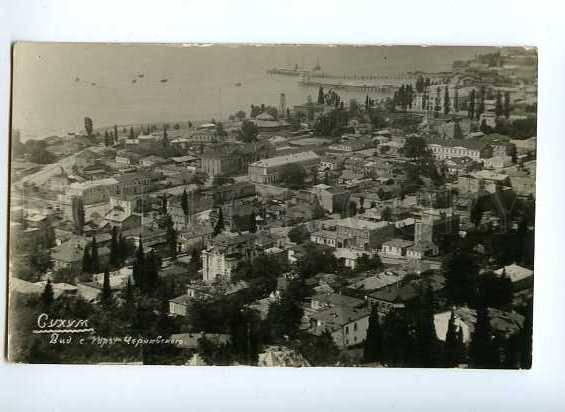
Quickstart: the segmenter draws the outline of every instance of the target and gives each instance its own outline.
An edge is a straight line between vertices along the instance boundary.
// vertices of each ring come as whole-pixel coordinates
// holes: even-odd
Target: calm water
[[[416,70],[433,71],[448,70],[453,60],[470,58],[489,49],[473,47],[377,47],[265,46],[258,47],[214,46],[203,47],[110,45],[28,44],[16,46],[14,62],[13,127],[21,130],[24,138],[38,138],[82,129],[85,115],[93,118],[95,127],[134,124],[149,122],[221,119],[240,109],[248,112],[250,104],[278,105],[280,93],[286,93],[287,105],[302,104],[308,95],[317,98],[317,89],[298,86],[298,78],[265,74],[266,70],[276,66],[302,66],[310,68],[319,62],[325,72],[341,74],[390,74]],[[349,92],[344,98],[358,97]]]

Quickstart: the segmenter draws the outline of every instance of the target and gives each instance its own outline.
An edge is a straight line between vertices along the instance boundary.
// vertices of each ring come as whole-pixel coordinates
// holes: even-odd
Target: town
[[[298,104],[289,104],[285,89],[277,93],[278,106],[257,101],[249,107],[242,107],[226,118],[98,126],[95,114],[85,113],[84,130],[25,141],[14,128],[11,139],[10,250],[9,359],[29,363],[93,363],[282,366],[439,367],[520,369],[531,367],[534,260],[537,109],[537,55],[534,49],[494,48],[492,52],[453,62],[448,72],[407,72],[394,82],[374,76],[343,80],[326,72],[318,76],[290,71],[300,85],[317,91]],[[50,343],[50,334],[33,332],[42,313],[50,319],[88,319],[85,343],[127,336],[145,344],[127,345],[122,338],[109,345]],[[289,74],[273,68],[271,77]],[[59,332],[59,338],[78,334],[68,331]]]

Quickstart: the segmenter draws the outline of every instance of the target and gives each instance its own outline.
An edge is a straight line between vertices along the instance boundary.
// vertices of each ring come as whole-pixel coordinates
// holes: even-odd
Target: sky
[[[53,134],[61,134],[82,129],[85,115],[91,117],[97,127],[167,121],[194,121],[225,117],[239,109],[247,110],[250,104],[277,104],[281,93],[286,93],[289,105],[302,103],[313,91],[298,85],[297,78],[267,75],[266,70],[276,66],[301,66],[312,68],[318,61],[324,71],[337,74],[388,74],[419,70],[430,72],[448,70],[454,60],[471,58],[477,54],[491,52],[492,48],[480,47],[357,46],[281,45],[173,45],[45,43],[17,43],[14,48],[13,61],[13,92],[12,127],[21,131],[23,138],[43,138]]]

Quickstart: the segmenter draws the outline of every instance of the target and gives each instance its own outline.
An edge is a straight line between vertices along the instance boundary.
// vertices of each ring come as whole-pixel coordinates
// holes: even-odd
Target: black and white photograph
[[[398,368],[531,369],[532,361],[538,88],[538,53],[536,47],[289,44],[161,44],[18,42],[13,45],[9,170],[7,359],[12,363],[39,364]]]

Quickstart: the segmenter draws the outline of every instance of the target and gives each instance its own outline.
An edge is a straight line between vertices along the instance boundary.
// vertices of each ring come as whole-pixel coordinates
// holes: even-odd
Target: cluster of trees
[[[29,161],[38,164],[47,164],[55,162],[57,159],[55,155],[47,150],[47,145],[45,141],[41,140],[29,140],[22,144],[18,133],[14,132],[12,139],[12,152],[14,156],[22,156],[26,155],[29,157]]]
[[[419,189],[423,184],[423,177],[431,179],[436,186],[443,184],[445,180],[445,176],[441,174],[436,165],[433,154],[427,145],[425,139],[421,136],[409,136],[403,149],[403,154],[412,160],[405,164],[406,181],[402,184],[402,194],[412,193]]]
[[[278,120],[279,115],[278,110],[276,107],[272,106],[266,106],[265,104],[257,105],[252,104],[250,108],[250,113],[249,117],[253,119],[254,118],[263,113],[267,113],[272,116],[275,120]]]
[[[408,108],[412,108],[413,100],[415,95],[413,86],[411,84],[403,85],[393,94],[393,103],[394,107],[400,107],[404,112]]]
[[[492,328],[488,307],[483,304],[477,306],[476,318],[470,344],[464,342],[463,329],[457,325],[455,312],[451,311],[445,342],[437,338],[434,323],[434,302],[432,293],[424,293],[418,303],[405,309],[392,311],[382,317],[374,308],[369,319],[369,326],[364,344],[363,356],[365,362],[374,362],[391,367],[456,367],[462,364],[466,364],[473,368],[531,368],[531,307],[525,309],[526,313],[524,324],[519,333],[509,337],[495,333]]]
[[[243,120],[240,129],[238,133],[238,138],[242,141],[248,143],[255,142],[257,141],[258,129],[256,125],[253,121],[247,120]]]
[[[289,163],[282,167],[279,173],[279,183],[291,189],[295,190],[304,188],[305,184],[306,176],[306,171],[304,167],[298,164],[294,163]]]
[[[326,93],[322,87],[320,87],[318,93],[317,104],[324,104],[335,107],[337,109],[339,108],[344,109],[344,103],[341,97],[335,90],[331,89]]]
[[[423,93],[432,83],[429,78],[425,78],[421,75],[419,75],[416,80],[415,84],[415,88],[418,93]]]
[[[340,107],[339,109],[332,110],[331,112],[324,114],[318,117],[314,125],[314,133],[319,136],[327,136],[338,137],[348,130],[348,124],[350,116],[349,112]]]

